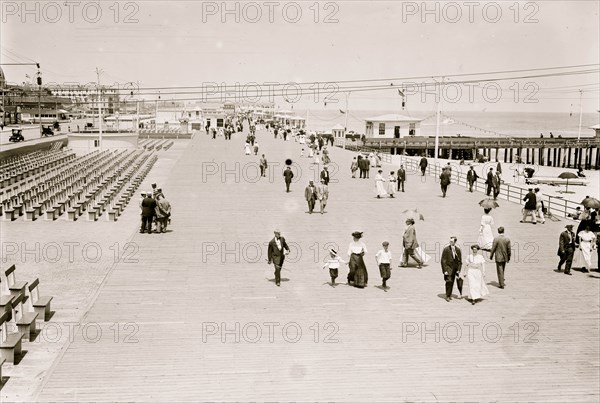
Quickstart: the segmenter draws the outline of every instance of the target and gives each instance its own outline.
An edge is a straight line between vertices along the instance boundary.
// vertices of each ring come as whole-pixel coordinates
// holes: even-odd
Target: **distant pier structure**
[[[439,158],[473,160],[478,155],[482,156],[491,161],[502,161],[506,163],[519,163],[534,164],[557,167],[576,168],[580,166],[584,169],[600,169],[600,137],[579,139],[573,138],[500,138],[466,137],[439,137]],[[435,150],[435,137],[416,137],[411,136],[400,139],[365,139],[364,146],[392,154],[423,155],[434,158]]]
[[[583,137],[579,139],[571,137],[557,138],[517,137],[485,137],[439,136],[439,158],[473,160],[478,156],[490,161],[496,161],[508,163],[522,163],[556,167],[592,169],[600,169],[600,125],[589,127],[595,131],[595,137]],[[403,136],[394,136],[379,138],[375,134],[368,133],[364,140],[355,144],[395,155],[395,154],[435,156],[435,138],[415,135]]]

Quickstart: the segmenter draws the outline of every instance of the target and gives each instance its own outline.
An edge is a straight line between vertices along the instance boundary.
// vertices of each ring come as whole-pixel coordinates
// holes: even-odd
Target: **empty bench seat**
[[[51,316],[51,302],[53,298],[52,296],[39,296],[39,279],[35,279],[29,287],[29,295],[31,299],[31,303],[34,309],[34,312],[39,315],[39,318],[43,318],[44,321],[48,321]]]

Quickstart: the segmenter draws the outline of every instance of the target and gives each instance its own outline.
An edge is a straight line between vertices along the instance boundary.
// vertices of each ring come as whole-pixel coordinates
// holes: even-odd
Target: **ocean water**
[[[485,137],[503,136],[524,137],[539,137],[541,132],[546,138],[552,133],[556,138],[559,134],[563,137],[577,137],[579,125],[579,113],[557,113],[486,112],[485,112],[442,112],[440,128],[440,136],[454,136],[458,134],[462,136]],[[344,126],[346,117],[337,109],[323,111],[295,111],[299,116],[308,117],[307,124],[309,130],[322,131],[328,131],[337,124]],[[365,133],[365,118],[373,117],[389,113],[400,113],[397,111],[348,111],[348,130],[360,133]],[[421,136],[435,136],[436,130],[436,117],[434,112],[411,112],[401,111],[403,115],[424,119],[421,123]],[[582,117],[581,137],[594,137],[596,132],[588,127],[600,123],[600,113],[584,113]]]

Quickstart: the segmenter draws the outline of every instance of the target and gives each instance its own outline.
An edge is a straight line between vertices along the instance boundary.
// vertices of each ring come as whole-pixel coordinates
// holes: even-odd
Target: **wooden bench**
[[[9,313],[5,311],[0,317],[0,358],[10,363],[15,363],[15,357],[18,356],[20,357],[22,352],[22,340],[23,336],[18,332],[14,333],[8,333],[7,322],[10,318]]]
[[[15,219],[15,211],[11,209],[4,210],[3,217],[4,221],[14,221]]]
[[[25,295],[25,289],[27,285],[27,282],[17,282],[15,278],[15,272],[16,268],[14,264],[5,271],[5,275],[7,279],[8,288],[12,296],[17,297],[20,295]]]
[[[3,289],[2,279],[0,276],[0,313],[6,312],[4,311],[10,312],[12,308],[11,303],[14,297],[9,293],[3,295],[4,287]],[[7,286],[6,291],[8,291],[8,287]]]
[[[13,313],[13,317],[17,325],[19,332],[23,337],[28,336],[30,341],[34,340],[36,333],[36,320],[38,317],[38,313],[25,311],[23,304],[30,299],[22,294],[13,300],[12,305]]]
[[[29,295],[31,304],[34,308],[34,312],[38,314],[41,319],[42,317],[44,321],[49,321],[51,314],[51,302],[54,297],[48,296],[39,297],[39,279],[35,279],[29,286]]]
[[[26,210],[26,214],[25,219],[27,221],[34,221],[36,218],[36,210],[32,209]]]

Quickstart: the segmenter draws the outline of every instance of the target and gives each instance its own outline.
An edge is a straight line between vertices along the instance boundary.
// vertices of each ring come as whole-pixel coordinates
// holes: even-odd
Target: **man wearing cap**
[[[445,283],[445,290],[446,294],[445,299],[448,303],[452,298],[452,293],[455,280],[456,279],[458,290],[462,299],[462,294],[463,280],[459,276],[462,266],[462,256],[460,248],[456,246],[457,238],[453,236],[450,239],[449,245],[443,249],[441,257],[441,265]]]
[[[403,236],[403,245],[404,249],[403,260],[400,265],[400,267],[406,267],[408,264],[408,258],[411,257],[417,262],[417,268],[421,269],[423,263],[415,253],[415,251],[419,246],[416,237],[416,232],[413,226],[415,222],[412,218],[408,218],[405,222],[407,226]]]
[[[286,186],[286,192],[290,192],[290,185],[294,176],[290,166],[287,166],[283,173],[284,178]]]
[[[510,261],[511,255],[511,242],[509,238],[504,235],[504,227],[500,226],[497,230],[498,232],[498,236],[494,238],[490,252],[490,260],[495,259],[499,288],[504,289],[505,285],[504,276],[506,265]]]
[[[563,263],[565,263],[565,269],[564,273],[567,275],[571,275],[570,271],[576,246],[575,241],[575,235],[573,232],[573,224],[569,224],[565,226],[566,230],[561,233],[559,237],[559,246],[557,254],[560,258],[557,269],[560,273]]]
[[[478,177],[478,176],[474,169],[472,165],[471,165],[469,170],[467,173],[467,180],[469,187],[469,192],[473,192],[473,184],[477,181]]]
[[[275,282],[277,286],[280,286],[281,277],[280,276],[281,269],[285,259],[285,255],[289,253],[290,250],[284,238],[281,237],[279,229],[274,229],[274,238],[269,242],[268,249],[268,264],[273,263],[275,268]]]
[[[309,211],[310,215],[313,212],[317,195],[317,190],[314,185],[314,184],[313,180],[309,181],[309,185],[305,188],[305,198],[308,203]]]

